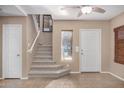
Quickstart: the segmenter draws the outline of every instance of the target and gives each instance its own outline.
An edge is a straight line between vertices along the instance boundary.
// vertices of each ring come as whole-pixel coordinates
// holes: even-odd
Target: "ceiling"
[[[77,17],[77,16],[79,9],[69,9],[61,10],[62,7],[66,7],[65,6],[59,5],[28,5],[14,6],[10,5],[12,6],[5,5],[7,6],[0,6],[1,9],[2,7],[3,12],[0,11],[0,16],[25,16],[27,14],[51,14],[54,20],[108,20],[124,12],[124,5],[104,5],[98,6],[106,10],[107,11],[103,14],[93,12],[90,14],[80,16],[82,17]]]
[[[0,16],[25,16],[25,13],[24,15],[23,11],[20,6],[10,5],[0,5]]]

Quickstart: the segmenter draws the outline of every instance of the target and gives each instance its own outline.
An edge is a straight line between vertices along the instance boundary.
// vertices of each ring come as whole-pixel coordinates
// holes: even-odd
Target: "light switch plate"
[[[79,47],[78,46],[74,47],[76,48],[76,52],[79,52]]]

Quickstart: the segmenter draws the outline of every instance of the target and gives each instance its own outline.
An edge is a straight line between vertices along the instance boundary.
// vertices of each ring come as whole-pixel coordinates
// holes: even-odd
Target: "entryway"
[[[80,72],[100,72],[101,70],[101,29],[81,29],[80,32]]]
[[[20,24],[3,24],[3,51],[2,56],[3,54],[2,67],[2,72],[3,78],[21,78],[22,61],[22,55],[21,51],[22,47],[22,25]]]

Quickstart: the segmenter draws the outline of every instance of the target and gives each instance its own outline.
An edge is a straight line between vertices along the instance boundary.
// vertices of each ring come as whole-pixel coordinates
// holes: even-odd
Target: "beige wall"
[[[101,53],[102,57],[101,56],[102,60],[102,71],[108,71],[109,69],[109,65],[110,51],[109,53],[110,47],[110,25],[109,21],[54,21],[53,34],[53,57],[54,61],[63,63],[61,61],[61,48],[60,50],[61,46],[60,47],[61,43],[61,30],[73,30],[73,61],[71,62],[63,62],[69,64],[70,64],[73,72],[78,72],[79,70],[79,53],[76,53],[75,51],[75,47],[78,46],[79,46],[79,30],[82,29],[102,29],[102,55]]]
[[[123,78],[124,78],[124,65],[120,64],[114,62],[114,34],[113,29],[120,26],[124,25],[124,13],[116,17],[111,20],[111,51],[110,64],[110,72],[111,72]]]
[[[30,48],[32,43],[33,43],[33,41],[35,38],[37,34],[33,20],[32,16],[27,16],[27,40],[28,48]]]
[[[27,65],[26,56],[26,17],[0,17],[0,74],[2,74],[2,24],[22,24],[23,28],[22,29],[22,50],[23,48],[22,52],[22,56],[23,68],[22,70],[23,74],[22,72],[24,78],[26,75],[25,70],[26,72],[26,63]]]
[[[32,16],[28,15],[30,16],[27,16],[27,32],[26,30],[27,34],[27,38],[26,36],[27,40],[27,50],[30,49],[31,46],[37,34],[37,32],[35,28],[35,27]],[[29,72],[32,60],[32,53],[28,52],[27,53],[27,72],[26,72],[28,75],[28,71]]]

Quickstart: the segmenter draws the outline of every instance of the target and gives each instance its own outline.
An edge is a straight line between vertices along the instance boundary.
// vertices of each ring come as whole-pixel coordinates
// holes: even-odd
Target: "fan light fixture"
[[[88,14],[92,12],[92,7],[88,6],[84,6],[86,7],[82,7],[81,10],[83,14]]]
[[[57,13],[57,14],[65,16],[68,15],[68,12],[62,8],[60,8],[59,11],[61,13]]]

